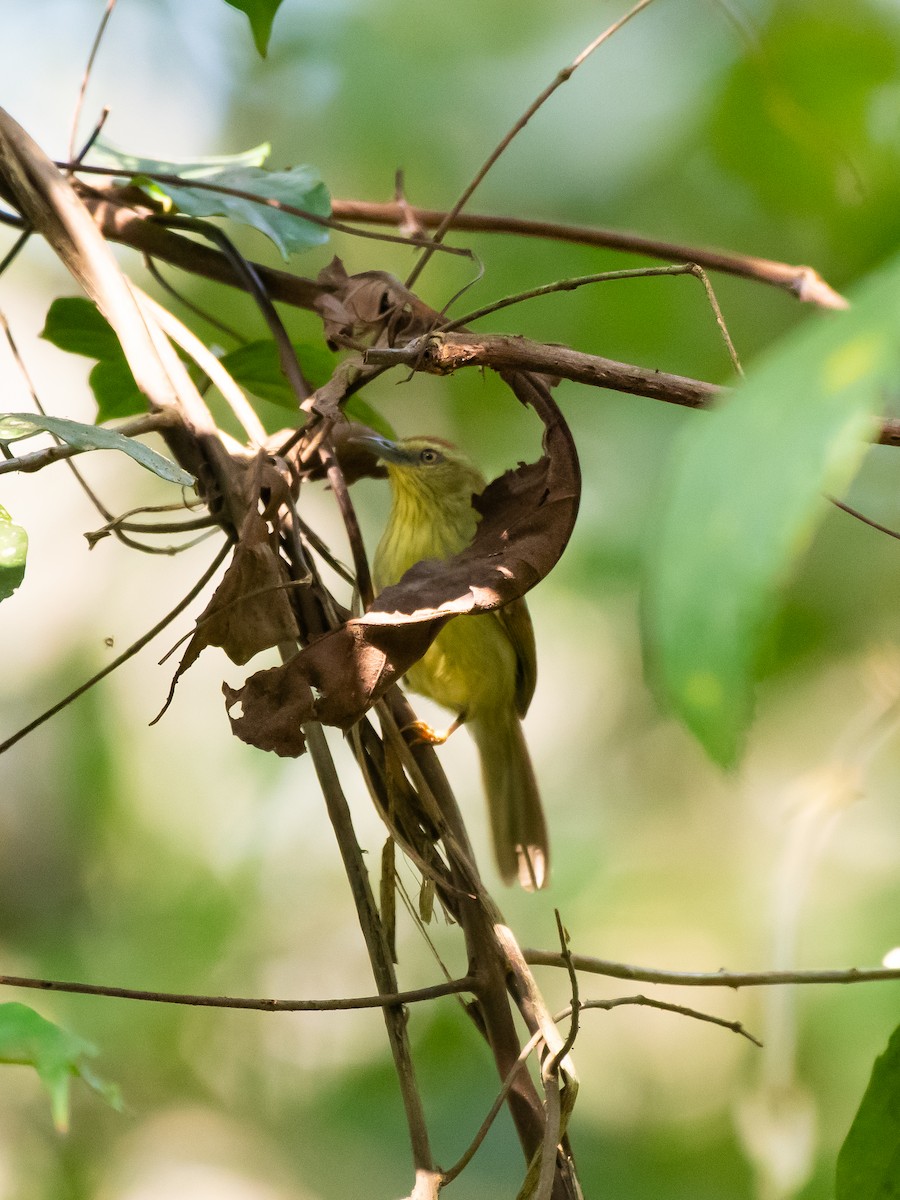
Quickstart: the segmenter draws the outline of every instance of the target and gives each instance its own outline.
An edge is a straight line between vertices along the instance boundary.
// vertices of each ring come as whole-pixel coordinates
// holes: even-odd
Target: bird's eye
[[[424,464],[432,464],[438,461],[441,456],[439,452],[432,448],[425,448],[420,453],[420,461]]]

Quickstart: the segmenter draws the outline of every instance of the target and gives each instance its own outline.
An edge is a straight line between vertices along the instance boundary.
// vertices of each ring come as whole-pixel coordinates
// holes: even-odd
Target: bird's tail
[[[545,886],[549,879],[549,838],[538,789],[520,721],[512,709],[499,709],[466,723],[479,749],[484,786],[492,831],[495,856],[503,881],[510,884],[517,878],[525,890],[535,890]]]

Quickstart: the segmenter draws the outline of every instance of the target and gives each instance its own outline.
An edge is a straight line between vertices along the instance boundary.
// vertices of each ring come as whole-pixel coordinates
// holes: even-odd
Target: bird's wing
[[[506,633],[516,653],[516,686],[515,695],[516,709],[520,717],[524,717],[530,704],[536,685],[537,671],[536,647],[532,622],[524,599],[519,598],[497,610],[495,615]]]

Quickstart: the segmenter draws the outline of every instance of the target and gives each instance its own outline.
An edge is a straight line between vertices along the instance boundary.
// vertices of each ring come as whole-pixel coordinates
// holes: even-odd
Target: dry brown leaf
[[[206,646],[220,646],[234,663],[243,665],[259,652],[298,637],[298,628],[285,588],[287,574],[272,549],[266,524],[258,513],[250,510],[245,519],[231,564],[206,609],[197,622],[197,628],[178,671],[182,674]]]
[[[434,313],[395,278],[386,272],[372,271],[348,276],[340,258],[335,258],[316,278],[323,290],[316,302],[316,308],[323,320],[325,337],[332,348],[372,344],[376,341],[389,345],[400,344],[411,339],[430,327]]]
[[[285,665],[252,675],[241,689],[226,689],[229,709],[240,702],[241,715],[230,716],[234,733],[247,742],[286,756],[302,752],[301,724],[313,720],[347,729],[423,655],[445,622],[455,615],[490,611],[522,595],[548,573],[563,551],[572,529],[578,505],[580,478],[573,440],[547,389],[528,381],[528,388],[540,392],[538,408],[546,423],[543,459],[511,471],[489,485],[475,503],[482,515],[474,542],[462,553],[445,561],[429,560],[416,564],[397,584],[384,590],[366,613],[316,640]]]

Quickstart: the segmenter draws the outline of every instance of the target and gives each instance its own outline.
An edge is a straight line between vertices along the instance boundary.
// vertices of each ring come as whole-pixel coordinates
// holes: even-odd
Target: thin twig
[[[828,496],[827,498],[833,505],[866,525],[895,539],[900,539],[900,532],[894,530],[875,521],[856,509],[842,501],[832,496]]]
[[[563,925],[558,908],[554,910],[560,944],[561,954],[566,963],[570,980],[572,1017],[569,1032],[562,1046],[551,1059],[548,1069],[556,1076],[561,1063],[569,1054],[573,1047],[578,1034],[580,1005],[578,976],[573,963],[568,934]]]
[[[351,889],[378,990],[385,995],[397,994],[396,975],[372,893],[365,864],[353,827],[348,805],[321,725],[315,722],[304,725],[303,730],[322,791]],[[382,1008],[406,1114],[415,1170],[433,1171],[434,1167],[426,1121],[412,1061],[405,1018],[401,1007],[395,1003]]]
[[[506,1077],[491,1107],[465,1152],[452,1167],[443,1172],[443,1181],[445,1185],[457,1178],[473,1158],[502,1108],[515,1079],[539,1044],[543,1041],[543,1034],[538,1030],[522,1048],[518,1058]],[[695,1009],[654,1000],[641,995],[604,1000],[594,1000],[580,1001],[580,1009],[585,1010],[598,1009],[608,1011],[619,1007],[632,1006],[652,1007],[717,1025],[747,1038],[757,1045],[761,1044],[740,1023],[729,1021]],[[558,1022],[572,1016],[572,1006],[568,1006],[554,1015],[553,1021]],[[524,951],[529,960],[535,951]]]
[[[740,377],[744,376],[743,368],[723,316],[721,309],[710,280],[703,268],[698,264],[691,262],[688,266],[693,275],[700,280],[706,292],[708,300],[732,363],[736,374]]]
[[[208,324],[224,333],[239,344],[246,344],[249,340],[245,335],[216,316],[191,300],[182,293],[163,276],[151,255],[144,254],[144,265],[147,270],[161,288],[181,305]]]
[[[590,1000],[581,1002],[582,1011],[594,1009],[608,1011],[625,1006],[640,1006],[649,1007],[687,1017],[719,1026],[744,1037],[758,1047],[762,1047],[762,1042],[749,1032],[740,1022],[732,1021],[692,1008],[639,995],[627,997],[615,998],[607,1000]]]
[[[859,968],[798,971],[732,972],[721,970],[709,973],[679,972],[633,966],[628,964],[576,954],[571,957],[576,970],[608,977],[655,984],[708,987],[729,987],[735,989],[752,986],[773,986],[787,984],[847,984],[884,981],[900,981],[900,968]],[[524,948],[522,953],[529,964],[567,969],[567,963],[559,952]]]
[[[532,299],[562,292],[572,291],[595,284],[609,281],[649,277],[694,274],[695,264],[677,264],[666,267],[652,267],[603,272],[561,280],[507,296],[446,323],[437,326],[437,332],[446,333],[461,329],[490,314]]]
[[[326,470],[329,483],[335,496],[344,525],[350,547],[356,577],[355,581],[363,607],[367,608],[372,604],[374,597],[374,589],[358,520],[340,465],[327,439],[320,448],[321,461]]]
[[[534,1194],[534,1200],[551,1200],[557,1165],[557,1151],[562,1135],[562,1107],[560,1085],[558,1074],[548,1068],[546,1063],[541,1075],[544,1088],[546,1121],[542,1146],[538,1182]]]
[[[528,300],[565,291],[572,291],[585,286],[618,280],[649,277],[691,275],[701,282],[736,373],[742,377],[744,373],[725,322],[721,309],[707,274],[698,264],[690,262],[661,268],[641,268],[597,273],[590,275],[566,279],[508,296],[447,323],[438,325],[436,331],[445,333],[460,329],[485,316]]]
[[[33,231],[29,225],[22,231],[9,250],[0,261],[0,275],[4,274],[24,248],[31,236]]]
[[[230,542],[226,542],[199,581],[165,617],[113,661],[80,686],[0,744],[0,754],[6,751],[75,700],[132,657],[161,632],[194,600],[213,577],[227,556],[231,548]]]
[[[443,1172],[442,1179],[445,1186],[457,1178],[468,1165],[480,1147],[501,1110],[510,1092],[517,1077],[524,1067],[528,1059],[542,1040],[543,1035],[537,1031],[523,1046],[514,1064],[507,1074],[492,1105],[466,1150],[457,1162]]]
[[[270,330],[277,346],[281,368],[297,399],[298,407],[310,394],[311,390],[304,376],[293,344],[276,309],[263,278],[252,262],[244,257],[224,231],[204,221],[179,216],[172,218],[158,218],[161,222],[190,230],[201,235],[218,246],[230,261],[246,289],[255,301]],[[265,441],[265,431],[259,441]]]
[[[107,5],[98,27],[89,55],[81,83],[72,118],[68,146],[68,152],[70,160],[75,159],[75,142],[77,135],[77,128],[92,70],[102,39],[116,3],[116,0],[107,0]]]
[[[152,991],[0,974],[0,985],[56,992],[82,994],[177,1005],[223,1008],[227,1009],[294,1012],[337,1011],[378,1008],[424,1002],[440,997],[471,991],[472,981],[469,977],[449,980],[438,984],[388,995],[316,1000],[291,1000],[203,995]]]
[[[176,174],[162,172],[140,171],[141,176],[163,185],[207,191],[240,199],[277,210],[304,220],[312,224],[354,237],[416,247],[430,247],[434,244],[429,237],[389,235],[362,230],[288,203],[251,192],[194,178],[186,179]],[[89,165],[72,161],[68,162],[55,161],[55,165],[61,170],[110,177],[128,177],[128,168],[119,167],[113,168]],[[472,253],[468,248],[441,246],[435,248],[452,255],[472,259]],[[115,203],[115,199],[110,195],[103,194],[101,198],[106,202]]]
[[[581,64],[604,42],[615,33],[630,19],[650,4],[653,0],[639,0],[630,10],[589,44],[570,64],[559,72],[551,84],[547,86],[520,117],[487,158],[445,218],[437,228],[431,240],[406,281],[406,286],[411,289],[455,219],[493,166],[517,135],[535,114],[560,86],[567,82]]]
[[[450,227],[457,230],[541,239],[608,249],[677,262],[694,262],[707,270],[731,275],[787,291],[801,301],[813,303],[825,308],[844,309],[848,306],[846,299],[829,286],[814,269],[753,256],[648,237],[625,231],[504,215],[460,212],[451,219]],[[407,213],[423,228],[436,228],[449,218],[446,211],[413,207],[403,208],[395,202],[384,203],[336,198],[332,200],[332,210],[346,220],[379,225],[398,225]]]

